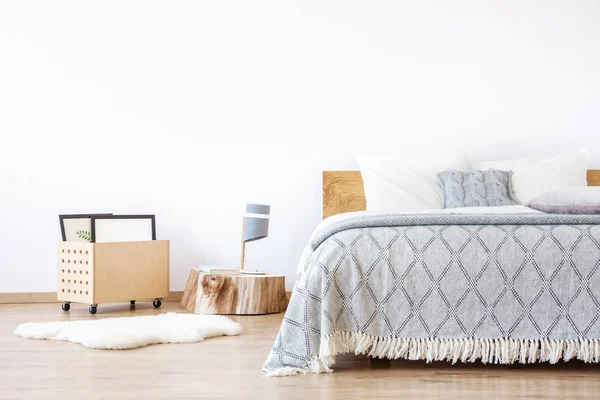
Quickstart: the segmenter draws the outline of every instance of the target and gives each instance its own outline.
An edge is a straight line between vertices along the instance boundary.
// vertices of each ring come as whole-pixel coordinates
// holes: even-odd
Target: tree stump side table
[[[248,275],[244,274],[230,275],[219,275],[203,273],[196,269],[192,269],[180,303],[180,308],[199,314],[220,314],[255,315],[285,312],[288,302],[285,287],[285,277],[281,275]]]

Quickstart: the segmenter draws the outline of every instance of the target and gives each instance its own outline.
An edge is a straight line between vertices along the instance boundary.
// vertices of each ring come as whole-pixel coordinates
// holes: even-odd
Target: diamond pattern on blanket
[[[286,367],[303,368],[316,357],[329,354],[321,346],[322,339],[336,332],[353,332],[384,338],[445,339],[483,338],[542,339],[600,339],[600,229],[594,225],[446,225],[367,227],[336,231],[316,248],[308,261],[306,270],[297,283],[281,328],[265,366],[266,371]]]

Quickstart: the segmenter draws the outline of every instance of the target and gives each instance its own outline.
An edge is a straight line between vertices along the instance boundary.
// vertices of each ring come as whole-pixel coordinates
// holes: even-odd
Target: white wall
[[[301,250],[321,215],[320,171],[327,169],[355,169],[353,154],[358,151],[435,152],[461,152],[477,159],[568,153],[587,146],[592,167],[600,168],[600,4],[596,1],[348,1],[86,1],[4,1],[0,7],[0,292],[55,291],[55,247],[59,234],[57,214],[87,212],[156,213],[158,237],[172,239],[171,290],[182,290],[190,268],[202,263],[236,267],[238,260],[241,209],[245,201],[264,201],[273,205],[270,237],[248,245],[248,265],[287,275],[290,289]]]

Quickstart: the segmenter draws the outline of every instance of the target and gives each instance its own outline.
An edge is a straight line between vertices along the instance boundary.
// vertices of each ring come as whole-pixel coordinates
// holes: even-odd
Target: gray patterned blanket
[[[389,215],[361,216],[329,225],[312,237],[310,245],[313,250],[296,284],[280,330],[263,369],[268,375],[279,376],[310,372],[330,372],[337,354],[350,352],[378,357],[471,362],[479,359],[485,363],[526,363],[576,358],[591,362],[600,362],[600,216],[583,216],[536,214],[479,215]]]

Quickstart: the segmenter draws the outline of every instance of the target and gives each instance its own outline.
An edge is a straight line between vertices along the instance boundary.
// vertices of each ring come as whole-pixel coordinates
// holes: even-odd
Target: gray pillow
[[[536,210],[548,213],[561,214],[600,214],[600,186],[594,187],[576,187],[549,192],[539,195],[530,202],[529,207]]]
[[[484,170],[486,171],[474,170],[464,172],[456,170],[448,170],[437,174],[441,181],[444,195],[444,208],[495,206],[519,205],[519,203],[515,201],[512,192],[512,171],[502,171],[494,169]]]

